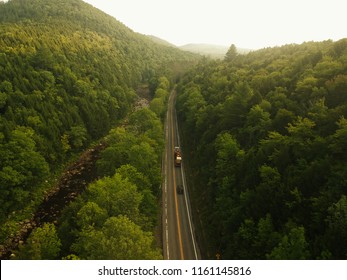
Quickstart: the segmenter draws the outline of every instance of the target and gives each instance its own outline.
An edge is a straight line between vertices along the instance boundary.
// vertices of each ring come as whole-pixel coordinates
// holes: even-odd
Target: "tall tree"
[[[235,59],[238,55],[237,49],[235,45],[233,43],[229,48],[225,56],[225,59],[223,59],[227,62],[231,62],[235,60]]]

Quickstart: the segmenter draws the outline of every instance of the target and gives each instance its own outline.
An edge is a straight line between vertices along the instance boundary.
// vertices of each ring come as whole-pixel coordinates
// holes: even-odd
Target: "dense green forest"
[[[33,230],[26,243],[20,245],[13,257],[17,259],[88,259],[92,260],[113,259],[162,259],[161,246],[158,242],[160,238],[155,239],[154,235],[158,230],[159,215],[160,211],[158,202],[161,194],[161,158],[164,147],[163,126],[160,116],[148,108],[140,108],[129,115],[122,125],[112,129],[104,139],[107,145],[96,164],[97,168],[98,180],[89,184],[84,192],[74,201],[65,207],[62,214],[55,223],[47,223]],[[154,93],[161,92],[164,104],[166,103],[169,95],[170,83],[165,77],[161,77],[158,82],[158,86]]]
[[[347,51],[347,38],[339,41],[309,42],[259,50],[245,55],[237,54],[235,45],[231,46],[223,61],[204,61],[186,76],[178,88],[177,109],[184,141],[185,154],[189,154],[189,171],[193,195],[194,207],[199,214],[196,225],[200,226],[205,258],[214,258],[216,253],[220,253],[223,259],[347,259],[347,253]]]
[[[129,129],[112,131],[109,138],[133,142],[133,148],[126,154],[119,155],[122,160],[113,165],[120,168],[120,175],[114,176],[114,170],[107,170],[106,161],[115,159],[108,158],[109,149],[117,149],[111,139],[99,165],[100,178],[105,175],[110,176],[89,187],[86,193],[65,216],[64,224],[70,223],[72,213],[77,210],[99,214],[107,220],[108,227],[103,228],[103,219],[98,222],[104,233],[119,222],[123,226],[132,228],[143,240],[147,247],[151,240],[149,236],[140,234],[143,230],[152,231],[154,226],[146,226],[146,218],[149,225],[153,225],[153,209],[147,209],[144,200],[151,205],[158,194],[159,163],[157,157],[163,146],[159,127],[169,83],[165,76],[172,80],[178,77],[186,67],[195,62],[198,57],[171,47],[163,46],[155,43],[149,38],[134,32],[115,19],[79,0],[12,0],[6,3],[0,3],[0,190],[0,245],[19,228],[19,222],[29,218],[44,198],[45,194],[54,184],[64,166],[86,148],[106,135],[132,112],[137,97],[136,90],[140,85],[147,84],[155,99],[151,105],[154,113],[148,110],[139,111],[129,117]],[[94,190],[113,183],[121,188],[129,186],[135,209],[119,213],[97,204]],[[54,225],[48,225],[32,233],[39,240],[46,230],[56,237],[57,231]],[[127,178],[128,172],[132,172],[147,183],[144,188],[136,189],[136,183]],[[152,153],[151,163],[143,161],[143,167],[135,158],[141,152],[148,156]],[[82,231],[95,221],[75,222]],[[81,258],[93,258],[85,252],[79,251],[77,242],[75,251]],[[53,250],[52,254],[42,255],[43,258],[60,257],[60,253]],[[147,120],[149,124],[133,124],[135,120]],[[57,235],[57,244],[68,247]],[[23,249],[22,256],[29,257],[28,252]],[[109,221],[109,216],[119,219]],[[61,250],[65,253],[70,249]],[[156,251],[152,256],[158,256]]]
[[[195,222],[203,257],[213,259],[218,252],[223,259],[347,259],[347,40],[315,42],[264,49],[240,55],[233,44],[223,60],[213,61],[206,58],[195,65],[199,57],[170,46],[155,43],[152,39],[132,31],[115,19],[79,0],[12,0],[0,5],[0,247],[19,230],[23,221],[30,219],[56,183],[64,168],[87,148],[100,141],[106,144],[96,164],[98,180],[87,185],[85,191],[66,207],[54,223],[46,223],[32,231],[26,242],[22,242],[12,257],[22,259],[160,259],[162,255],[155,237],[160,214],[158,200],[161,194],[161,157],[164,146],[163,124],[169,92],[176,80],[181,79],[177,89],[177,110],[182,138]],[[139,87],[148,89],[151,100],[148,108],[135,108]],[[182,75],[193,64],[194,69]]]
[[[160,193],[161,175],[160,163],[164,144],[162,123],[155,113],[145,107],[130,115],[129,122],[126,127],[118,127],[110,131],[105,140],[108,145],[97,162],[97,170],[100,179],[88,185],[86,191],[64,209],[56,227],[52,224],[47,223],[43,226],[33,231],[25,245],[21,246],[16,254],[16,258],[23,259],[102,259],[161,259],[162,256],[153,234],[157,225],[159,215],[158,198]]]

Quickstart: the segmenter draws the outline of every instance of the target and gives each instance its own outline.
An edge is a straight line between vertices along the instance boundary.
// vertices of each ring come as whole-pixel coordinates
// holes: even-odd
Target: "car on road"
[[[178,194],[183,194],[184,192],[183,185],[177,185],[176,189]]]

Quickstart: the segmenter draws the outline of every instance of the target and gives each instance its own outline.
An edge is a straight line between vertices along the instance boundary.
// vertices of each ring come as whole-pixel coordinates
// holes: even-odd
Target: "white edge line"
[[[166,119],[165,133],[166,137],[165,162],[164,165],[164,203],[165,223],[165,233],[166,241],[165,239],[166,255],[168,260],[170,259],[169,240],[168,218],[168,203],[167,198],[168,200],[167,193],[167,162],[168,158],[167,149],[168,129],[168,123]],[[167,119],[168,117],[168,112],[167,114]]]
[[[191,215],[191,211],[188,203],[187,196],[186,194],[188,193],[187,190],[185,177],[184,170],[183,162],[182,160],[181,167],[181,172],[183,185],[185,196],[184,194],[185,200],[189,224],[191,235],[193,243],[194,252],[195,256],[195,259],[198,260],[198,256],[196,246],[195,237],[192,226]],[[175,117],[176,121],[176,132],[178,139],[179,147],[180,145],[180,138],[178,128],[178,124],[176,110],[174,110]]]

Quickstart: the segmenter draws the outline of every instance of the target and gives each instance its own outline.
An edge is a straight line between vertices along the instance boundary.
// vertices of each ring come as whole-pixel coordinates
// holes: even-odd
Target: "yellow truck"
[[[174,150],[174,163],[176,167],[180,167],[181,165],[182,157],[180,149],[180,147],[175,147]]]

